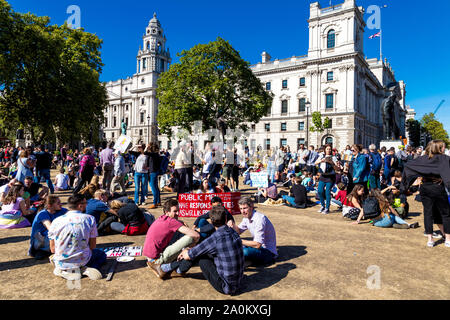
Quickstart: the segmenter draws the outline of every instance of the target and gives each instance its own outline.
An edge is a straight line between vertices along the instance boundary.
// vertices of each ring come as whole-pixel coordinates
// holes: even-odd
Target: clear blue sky
[[[268,51],[273,58],[283,59],[296,55],[307,55],[308,37],[307,21],[309,14],[309,0],[283,1],[277,2],[265,0],[255,1],[236,0],[220,1],[189,1],[175,0],[169,1],[113,0],[8,0],[15,11],[50,16],[53,24],[62,24],[70,16],[66,12],[68,5],[78,5],[81,10],[81,25],[86,31],[97,34],[103,40],[102,57],[105,65],[101,81],[116,80],[130,76],[136,71],[136,55],[148,22],[156,12],[166,34],[168,46],[172,54],[173,62],[177,62],[176,53],[200,43],[206,43],[214,40],[219,36],[229,41],[240,53],[243,58],[253,64],[261,60],[261,51]],[[383,46],[383,53],[394,69],[397,80],[404,80],[407,85],[407,103],[415,109],[419,119],[424,113],[433,112],[441,100],[447,100],[436,115],[450,133],[450,80],[450,44],[448,32],[450,28],[450,1],[394,0],[357,0],[357,4],[366,8],[371,5],[379,5],[388,4],[388,8],[382,10]],[[366,29],[365,40],[365,55],[370,58],[379,57],[379,39],[369,40],[368,36],[378,31]],[[321,7],[329,6],[330,0],[320,0]],[[341,0],[332,0],[333,4],[341,3]]]

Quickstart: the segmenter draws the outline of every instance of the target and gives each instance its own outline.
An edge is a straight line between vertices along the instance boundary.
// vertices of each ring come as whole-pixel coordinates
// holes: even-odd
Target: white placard
[[[121,153],[125,153],[130,145],[132,141],[132,138],[124,135],[121,135],[118,139],[114,146],[114,149],[120,151]]]
[[[268,186],[268,175],[267,171],[262,171],[260,172],[251,172],[250,174],[250,178],[252,182],[252,187],[256,187],[267,188]]]

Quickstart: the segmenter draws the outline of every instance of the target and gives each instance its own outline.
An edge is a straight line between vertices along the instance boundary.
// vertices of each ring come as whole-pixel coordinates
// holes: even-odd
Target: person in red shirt
[[[159,278],[163,280],[167,279],[169,274],[162,271],[161,264],[165,264],[176,260],[178,256],[184,248],[192,246],[196,244],[200,238],[200,234],[190,228],[184,223],[178,220],[178,216],[179,210],[178,201],[173,199],[168,199],[164,204],[163,208],[164,214],[154,221],[148,230],[143,250],[143,255],[147,257],[147,265],[155,274]]]
[[[338,183],[337,186],[339,191],[335,194],[334,195],[334,199],[331,199],[332,203],[336,204],[341,212],[343,205],[346,201],[345,201],[347,197],[347,192],[345,184],[341,182],[342,183]]]

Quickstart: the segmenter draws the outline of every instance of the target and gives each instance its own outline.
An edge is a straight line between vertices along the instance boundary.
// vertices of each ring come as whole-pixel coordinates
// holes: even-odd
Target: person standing
[[[24,183],[25,178],[30,176],[33,177],[33,168],[34,162],[33,160],[29,158],[29,154],[26,150],[22,150],[20,153],[20,157],[17,161],[17,173],[15,178],[19,181],[19,182]]]
[[[42,178],[44,178],[50,190],[51,194],[55,193],[54,192],[54,187],[50,177],[50,173],[52,162],[52,155],[48,152],[42,144],[39,148],[39,150],[35,155],[37,160],[36,163],[36,175],[34,179],[35,184],[40,182]]]
[[[401,188],[401,192],[406,192],[418,176],[422,177],[422,184],[420,187],[420,195],[424,213],[424,219],[425,233],[428,237],[427,247],[434,247],[435,243],[433,239],[433,223],[437,223],[443,235],[445,234],[445,246],[450,248],[450,206],[446,189],[450,191],[450,158],[444,154],[445,146],[445,142],[441,140],[432,140],[425,149],[425,155],[411,161],[408,161],[404,169]]]
[[[306,160],[306,167],[307,171],[311,173],[314,177],[317,173],[317,169],[315,164],[319,156],[319,155],[315,150],[314,146],[312,144],[309,148]]]
[[[382,167],[382,161],[381,156],[376,149],[376,146],[373,144],[369,146],[369,152],[370,150],[369,157],[370,170],[369,179],[369,186],[370,190],[375,189],[381,189],[380,181],[379,176],[380,178],[380,171]]]
[[[331,190],[336,182],[336,172],[339,168],[337,159],[332,154],[332,149],[331,145],[327,145],[323,154],[321,154],[319,158],[315,164],[318,165],[320,175],[318,187],[318,193],[320,200],[321,204],[321,208],[318,213],[329,214],[330,210],[331,198]]]
[[[181,194],[185,192],[186,183],[187,179],[187,169],[190,163],[190,159],[188,159],[188,157],[186,153],[186,146],[185,144],[181,144],[179,150],[179,151],[176,157],[174,169],[176,172],[178,177],[177,190],[177,197]],[[203,171],[205,174],[205,169]],[[204,165],[207,166],[207,164]],[[208,173],[209,175],[209,170]]]
[[[303,171],[306,167],[306,160],[308,155],[308,151],[307,148],[305,148],[304,144],[301,144],[299,149],[297,153],[297,159],[299,168],[299,172]]]
[[[351,149],[353,153],[353,164],[352,162],[353,170],[352,175],[354,185],[359,184],[364,186],[365,194],[368,192],[367,187],[367,183],[370,171],[370,167],[367,158],[367,156],[361,153],[362,149],[360,145],[354,144]]]
[[[125,161],[120,151],[116,150],[114,153],[115,158],[114,167],[114,177],[112,181],[111,188],[110,190],[111,194],[114,194],[116,187],[120,187],[121,191],[121,195],[126,195],[125,178],[126,173],[125,168]]]
[[[140,205],[144,203],[146,198],[148,194],[148,156],[145,152],[145,145],[137,145],[137,151],[129,151],[130,154],[136,157],[134,168],[134,183],[135,185],[134,200],[137,205]]]
[[[79,192],[83,188],[85,184],[89,184],[91,180],[94,175],[94,169],[96,164],[95,159],[92,155],[92,152],[90,148],[85,148],[83,151],[83,155],[80,162],[79,176],[79,180],[73,192],[75,194]]]
[[[114,160],[115,160],[113,152],[114,142],[110,142],[105,149],[100,152],[100,166],[102,166],[103,174],[102,183],[102,187],[106,190],[110,190],[111,184],[113,178],[114,172],[113,174],[114,168]]]
[[[148,156],[148,161],[149,183],[153,197],[153,204],[148,209],[154,209],[158,206],[161,206],[160,191],[158,184],[158,178],[161,165],[161,157],[159,153],[159,148],[157,144],[153,142],[151,142],[148,147],[149,151],[147,154]],[[186,172],[185,179],[187,183],[187,167]]]
[[[61,164],[61,168],[64,168],[66,164],[67,160],[67,153],[68,145],[65,144],[60,150]]]

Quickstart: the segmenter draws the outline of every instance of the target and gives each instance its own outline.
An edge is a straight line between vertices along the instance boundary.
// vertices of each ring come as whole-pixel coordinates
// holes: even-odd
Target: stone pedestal
[[[400,140],[382,140],[380,143],[380,150],[382,147],[386,147],[386,150],[388,150],[392,147],[396,148],[395,149],[395,152],[398,152],[399,150],[399,146],[403,146],[404,145],[402,141]]]

